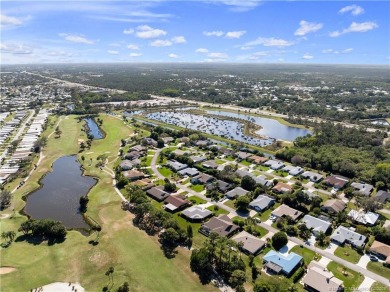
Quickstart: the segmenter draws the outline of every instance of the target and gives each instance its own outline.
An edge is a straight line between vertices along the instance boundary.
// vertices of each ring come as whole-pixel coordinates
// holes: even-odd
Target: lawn
[[[375,283],[371,286],[370,291],[373,292],[383,291],[387,291],[389,288],[383,284],[379,282],[373,282]]]
[[[197,192],[201,192],[204,191],[205,188],[204,185],[198,184],[194,185],[191,185],[190,188],[191,189]]]
[[[206,201],[196,196],[191,196],[187,198],[189,199],[188,200],[192,202],[192,203],[196,205],[200,204],[204,204],[208,201]]]
[[[151,156],[147,156],[145,162],[144,161],[145,166],[151,166],[151,164],[153,157]]]
[[[317,255],[317,258],[315,252],[304,247],[300,247],[298,244],[291,249],[291,252],[294,252],[302,256],[306,265],[309,265],[310,262],[314,260],[315,256],[317,261],[322,257],[319,255]]]
[[[170,169],[166,167],[160,167],[162,168],[158,168],[158,171],[165,177],[169,177],[173,174],[172,173],[171,169]]]
[[[229,161],[235,161],[235,158],[231,156],[226,156],[225,159]]]
[[[218,164],[223,164],[226,162],[224,160],[220,159],[215,159],[215,162]]]
[[[354,271],[343,266],[338,263],[332,261],[328,264],[327,269],[333,273],[336,278],[338,278],[344,282],[344,286],[346,291],[350,291],[360,286],[364,279],[364,276],[359,274],[358,272]],[[346,274],[343,274],[345,270]]]
[[[257,169],[261,171],[268,171],[270,168],[266,166],[261,165],[256,168]]]
[[[252,163],[245,160],[243,160],[239,163],[245,166],[250,166]]]
[[[209,206],[207,209],[213,212],[215,216],[224,215],[229,213],[229,212],[221,208],[218,208],[218,210],[213,209],[215,208],[215,205],[212,206]]]
[[[100,223],[102,227],[99,244],[95,246],[88,243],[91,239],[95,239],[96,235],[85,236],[77,231],[69,231],[66,239],[63,243],[50,246],[45,242],[38,244],[31,244],[25,241],[14,242],[9,248],[1,249],[1,265],[15,267],[17,271],[1,276],[1,289],[5,291],[25,291],[57,281],[68,282],[79,282],[88,291],[101,291],[107,284],[107,278],[104,274],[110,266],[115,267],[113,292],[125,281],[129,282],[131,291],[194,291],[215,290],[212,286],[201,286],[197,276],[190,271],[189,264],[190,251],[182,248],[178,249],[178,253],[174,259],[168,259],[163,255],[156,237],[150,237],[143,231],[133,226],[131,213],[121,210],[119,197],[112,187],[112,179],[110,175],[94,167],[96,156],[108,152],[109,161],[114,161],[119,148],[120,138],[125,138],[131,133],[131,129],[123,125],[122,121],[110,116],[102,115],[103,123],[103,129],[107,134],[105,139],[93,141],[91,149],[85,151],[86,161],[84,165],[87,175],[93,175],[99,178],[99,182],[93,187],[88,195],[90,200],[87,214]],[[38,187],[37,180],[51,169],[51,165],[58,157],[78,153],[78,139],[85,139],[85,134],[72,115],[61,121],[60,127],[63,133],[59,139],[50,138],[44,152],[45,157],[24,186],[14,193],[13,202],[16,212],[16,218],[0,220],[0,229],[6,231],[15,230],[27,219],[18,212],[25,206],[21,196]],[[53,127],[49,127],[45,135],[53,131]],[[90,157],[94,163],[89,167]],[[17,237],[22,234],[17,232]]]
[[[352,263],[358,263],[361,257],[361,255],[355,250],[348,246],[344,246],[344,247],[339,246],[335,251],[334,254],[335,255],[339,257]]]
[[[228,206],[234,209],[236,208],[235,205],[235,200],[227,200],[225,203],[224,201],[224,205]]]
[[[390,278],[389,276],[390,274],[390,268],[384,266],[383,263],[370,261],[367,266],[367,269],[386,278]]]

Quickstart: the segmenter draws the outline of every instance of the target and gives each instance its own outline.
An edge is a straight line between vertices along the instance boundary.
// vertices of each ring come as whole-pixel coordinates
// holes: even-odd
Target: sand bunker
[[[70,283],[70,285],[69,286],[69,282],[56,282],[52,283],[36,289],[35,290],[33,289],[32,291],[54,292],[66,292],[70,291],[85,292],[85,289],[78,283]]]
[[[0,267],[0,275],[5,274],[6,274],[16,271],[16,268],[10,267]]]

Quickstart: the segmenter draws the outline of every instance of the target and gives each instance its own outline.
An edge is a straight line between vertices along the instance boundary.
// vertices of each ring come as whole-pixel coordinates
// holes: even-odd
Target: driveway
[[[298,245],[297,244],[291,241],[288,241],[287,245],[286,245],[279,250],[280,253],[283,254],[288,254],[289,250],[291,250],[294,246]]]
[[[363,292],[370,291],[371,286],[372,286],[375,281],[375,280],[372,279],[368,277],[365,277],[362,283],[358,288],[357,290]]]
[[[356,264],[359,266],[363,268],[366,268],[368,263],[370,262],[370,258],[369,255],[365,254],[360,258],[360,259],[358,263]]]
[[[330,259],[325,257],[320,257],[322,258],[318,261],[319,263],[320,264],[324,267],[326,268],[327,266],[331,261]]]
[[[332,254],[334,254],[335,250],[340,246],[334,243],[332,241],[326,249],[326,251]]]
[[[270,219],[267,220],[263,222],[266,223],[264,224],[271,226],[273,223],[274,222]]]

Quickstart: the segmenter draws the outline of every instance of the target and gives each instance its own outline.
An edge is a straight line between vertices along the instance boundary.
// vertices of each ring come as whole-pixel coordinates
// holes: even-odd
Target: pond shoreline
[[[86,191],[85,195],[88,196],[93,187],[94,187],[99,183],[100,179],[97,177],[85,174],[85,170],[82,165],[82,164],[78,159],[76,154],[70,154],[72,155],[67,155],[56,158],[51,164],[49,170],[41,176],[37,182],[39,186],[35,189],[26,194],[21,197],[25,204],[18,214],[25,216],[29,219],[34,219],[33,216],[28,213],[26,209],[27,205],[28,197],[29,197],[36,192],[40,190],[44,187],[43,179],[49,174],[53,173],[54,169],[53,168],[54,163],[60,159],[66,157],[74,157],[76,162],[80,164],[81,177],[88,177],[94,179],[94,184]],[[95,221],[85,213],[80,213],[80,215],[83,219],[84,223],[89,226],[89,229],[83,227],[77,228],[79,227],[68,227],[62,221],[57,219],[47,218],[48,219],[62,222],[66,227],[67,230],[75,230],[79,232],[84,235],[89,235],[93,226],[91,221]],[[85,218],[88,217],[88,219]]]

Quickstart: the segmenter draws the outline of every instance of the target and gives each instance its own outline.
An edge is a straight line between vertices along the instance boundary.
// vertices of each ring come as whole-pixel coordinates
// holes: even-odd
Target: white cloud
[[[209,50],[205,48],[199,48],[194,51],[197,53],[205,54],[209,52]]]
[[[343,14],[349,12],[351,12],[351,14],[356,16],[364,13],[364,9],[361,7],[354,4],[355,5],[350,5],[343,8],[339,11],[339,14]]]
[[[156,47],[164,47],[171,46],[173,43],[172,42],[168,40],[164,40],[158,39],[159,40],[152,41],[150,44],[151,46]]]
[[[219,0],[217,1],[213,1],[216,3],[221,3],[226,5],[229,6],[231,11],[238,12],[246,12],[255,8],[260,5],[262,1],[260,0]]]
[[[59,36],[63,38],[67,41],[76,43],[80,43],[87,44],[91,45],[96,43],[96,40],[90,40],[81,35],[65,33],[59,33]]]
[[[228,57],[229,56],[225,53],[215,52],[211,53],[210,52],[207,56],[212,59],[227,59]]]
[[[352,23],[348,28],[344,29],[341,31],[334,31],[329,33],[329,36],[333,37],[337,37],[341,35],[353,32],[365,32],[369,31],[378,27],[378,25],[374,22],[366,22],[360,23],[352,22]]]
[[[344,53],[349,53],[353,51],[355,49],[351,48],[346,48],[348,49],[345,49],[341,52]]]
[[[24,44],[10,43],[0,43],[0,49],[1,53],[7,53],[15,55],[28,55],[33,53],[33,49],[31,47]]]
[[[147,39],[161,37],[159,36],[164,36],[168,33],[167,32],[161,29],[156,29],[151,27],[147,25],[141,25],[143,26],[138,26],[136,30],[136,36],[139,38]]]
[[[253,49],[253,47],[249,46],[241,46],[240,49],[243,50],[249,50]]]
[[[139,50],[140,49],[138,45],[133,44],[129,44],[127,47],[128,49],[135,50]]]
[[[134,33],[134,29],[130,28],[129,29],[125,29],[124,28],[123,33],[129,35]]]
[[[109,46],[112,47],[121,47],[121,44],[117,43],[110,43]]]
[[[227,32],[225,36],[227,38],[233,39],[237,39],[244,35],[247,32],[245,31],[230,31],[232,32]]]
[[[19,18],[11,16],[8,16],[4,14],[0,14],[0,27],[1,29],[5,29],[14,28],[23,25],[23,23],[31,18],[32,17]]]
[[[325,54],[334,52],[334,50],[332,49],[326,49],[322,50],[322,53],[326,53]]]
[[[138,57],[142,56],[142,53],[130,53],[129,56],[132,57]]]
[[[309,60],[315,58],[313,56],[307,53],[303,55],[302,58],[303,59]]]
[[[168,57],[173,58],[178,58],[180,57],[176,54],[175,54],[172,53],[168,55]]]
[[[224,35],[224,32],[222,31],[205,31],[202,33],[206,36],[213,36],[220,37]]]
[[[113,50],[108,50],[107,53],[113,55],[118,55],[119,53],[119,51]]]
[[[183,44],[181,43],[186,43],[186,40],[184,36],[176,36],[174,37],[170,40],[174,43]]]
[[[300,27],[295,31],[294,35],[299,36],[303,36],[309,33],[315,32],[319,30],[323,27],[323,24],[321,23],[314,23],[308,22],[304,20],[301,20],[299,24],[300,24]]]
[[[244,46],[252,46],[261,45],[266,46],[285,47],[290,46],[294,44],[294,42],[289,41],[272,37],[273,38],[264,38],[260,37],[255,40],[244,44]]]

